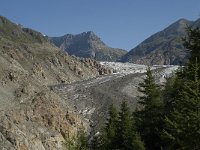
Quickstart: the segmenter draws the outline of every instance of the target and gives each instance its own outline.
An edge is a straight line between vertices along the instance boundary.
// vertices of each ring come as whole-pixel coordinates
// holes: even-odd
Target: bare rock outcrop
[[[64,83],[70,83],[95,77],[99,75],[99,69],[103,67],[97,62],[93,60],[82,60],[76,57],[69,56],[67,53],[55,47],[40,33],[31,29],[25,29],[11,22],[5,18],[0,16],[0,87],[0,149],[14,150],[60,150],[65,149],[64,146],[65,141],[75,136],[80,128],[87,130],[88,126],[88,122],[83,119],[75,112],[73,107],[69,107],[68,103],[51,90],[48,86]]]

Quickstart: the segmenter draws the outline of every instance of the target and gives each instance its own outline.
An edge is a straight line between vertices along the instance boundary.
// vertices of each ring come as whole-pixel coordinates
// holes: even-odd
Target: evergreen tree
[[[102,137],[98,137],[98,139],[103,139],[101,145],[98,149],[107,150],[144,150],[144,144],[141,140],[141,138],[136,132],[136,130],[133,118],[126,102],[124,102],[126,101],[122,102],[120,111],[119,113],[113,105],[110,106],[109,111],[109,117],[107,120],[106,126],[105,127],[103,131]]]
[[[133,127],[133,121],[131,113],[126,102],[124,100],[121,105],[121,109],[119,113],[119,119],[118,136],[118,142],[121,148],[128,149],[126,150],[130,149],[131,150],[132,146],[131,146],[133,135],[133,130],[132,125]]]
[[[161,137],[161,133],[163,129],[164,125],[163,113],[164,105],[159,88],[155,83],[155,82],[154,78],[150,69],[150,67],[147,68],[146,77],[143,83],[139,84],[139,91],[142,92],[143,96],[138,97],[140,98],[139,102],[141,109],[137,111],[136,112],[135,114],[137,123],[137,127],[140,134],[141,134],[142,140],[144,140],[146,148],[152,150],[161,149],[162,144]]]
[[[187,30],[187,37],[183,39],[184,43],[184,46],[188,49],[190,53],[189,64],[195,64],[196,62],[196,58],[197,60],[197,64],[200,64],[200,29],[198,28],[192,29],[194,28],[188,27]]]
[[[162,90],[162,95],[164,103],[165,110],[164,111],[164,115],[167,116],[173,111],[175,103],[176,103],[176,101],[178,94],[177,96],[177,91],[178,91],[182,88],[182,84],[183,80],[180,76],[179,74],[183,74],[181,72],[183,71],[179,70],[179,73],[174,74],[170,77],[166,78],[166,82],[164,88],[163,92]]]
[[[176,74],[177,77],[176,82],[182,83],[175,89],[176,96],[172,96],[174,103],[171,113],[166,117],[166,128],[164,133],[165,137],[170,143],[171,149],[200,149],[200,115],[199,111],[200,107],[200,83],[199,79],[200,75],[200,29],[194,29],[188,28],[188,37],[184,39],[184,45],[189,49],[191,53],[191,58],[190,56],[189,62],[183,69]]]
[[[113,149],[117,148],[118,143],[117,142],[117,136],[118,120],[118,112],[116,108],[113,106],[115,105],[111,105],[109,108],[108,116],[109,114],[109,116],[107,120],[106,125],[103,131],[103,143],[104,143],[103,145],[104,147],[109,149]]]
[[[200,142],[199,144],[200,138],[200,84],[198,72],[199,72],[200,67],[196,60],[196,64],[190,64],[190,67],[186,69],[191,73],[190,77],[190,79],[192,74],[193,78],[182,82],[182,88],[178,90],[176,102],[173,111],[166,119],[166,123],[167,127],[165,131],[166,136],[167,136],[171,143],[169,144],[173,146],[173,148],[186,149],[200,149]]]
[[[131,150],[145,150],[145,146],[143,141],[141,140],[141,136],[137,134],[135,134],[135,136],[133,138],[132,145],[133,149]]]
[[[103,138],[102,140],[103,137],[100,135],[94,135],[94,136],[91,142],[90,149],[93,150],[106,150],[108,145],[106,142],[105,138],[103,142]]]
[[[138,134],[137,134],[134,117],[133,116],[131,113],[127,104],[126,101],[123,101],[121,105],[121,109],[119,113],[119,120],[118,133],[117,131],[119,149],[128,150],[143,150],[145,149],[144,144],[141,139],[140,135]]]

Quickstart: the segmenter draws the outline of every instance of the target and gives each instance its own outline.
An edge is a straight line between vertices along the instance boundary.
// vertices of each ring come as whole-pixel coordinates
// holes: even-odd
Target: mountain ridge
[[[186,27],[189,26],[195,26],[193,25],[199,26],[197,24],[198,20],[196,21],[190,21],[182,18],[175,22],[170,25],[161,31],[158,32],[152,35],[148,38],[146,39],[134,48],[129,51],[128,53],[121,57],[120,61],[125,62],[129,62],[141,64],[156,65],[178,65],[183,64],[187,62],[188,54],[188,52],[186,48],[184,48],[182,40],[186,35]]]
[[[117,60],[128,51],[124,51],[126,50],[116,48],[112,48],[108,46],[92,31],[87,31],[89,32],[85,32],[78,34],[72,35],[74,34],[65,34],[64,36],[58,37],[49,37],[50,41],[56,45],[58,47],[65,51],[71,55],[74,55],[79,57],[88,58],[92,58],[99,61],[115,61]]]

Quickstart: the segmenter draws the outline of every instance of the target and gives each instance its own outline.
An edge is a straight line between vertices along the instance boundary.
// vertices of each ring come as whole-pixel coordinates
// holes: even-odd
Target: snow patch
[[[145,73],[148,66],[144,65],[130,63],[112,62],[107,62],[103,61],[105,62],[100,62],[100,64],[106,67],[112,68],[115,75],[116,74],[120,74],[121,76],[130,74],[139,73]],[[151,65],[151,70],[158,69],[158,68],[162,68],[164,70],[157,72],[159,73],[155,73],[155,76],[158,77],[160,83],[164,82],[166,81],[166,77],[168,77],[180,67],[176,65],[153,65],[152,67]]]

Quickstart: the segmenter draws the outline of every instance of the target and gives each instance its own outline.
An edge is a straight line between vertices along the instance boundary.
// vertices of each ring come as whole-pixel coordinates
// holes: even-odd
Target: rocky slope
[[[69,55],[51,44],[46,37],[45,37],[40,33],[31,29],[25,28],[22,27],[13,23],[4,17],[0,16],[0,96],[0,149],[35,150],[53,150],[64,149],[64,141],[77,134],[79,128],[88,128],[88,123],[81,118],[74,110],[74,108],[69,106],[66,100],[62,99],[54,92],[50,90],[48,86],[64,83],[72,83],[79,80],[83,80],[98,76],[98,75],[112,72],[112,70],[103,67],[95,61],[90,59],[81,59],[69,56]]]
[[[174,65],[175,63],[176,65],[183,64],[187,61],[188,55],[188,51],[184,48],[182,40],[182,38],[186,36],[186,27],[189,26],[200,27],[200,20],[194,21],[189,21],[185,19],[181,19],[176,22],[170,25],[170,26],[163,30],[151,36],[136,47],[131,50],[125,55],[121,58],[122,63],[123,62],[131,62],[141,64],[155,64],[159,65],[168,64]]]
[[[101,40],[94,32],[90,31],[88,32],[84,32],[80,34],[75,35],[69,34],[59,37],[51,37],[49,38],[54,44],[62,49],[71,55],[74,55],[79,57],[88,58],[94,58],[95,60],[104,61],[115,61],[119,59],[120,57],[126,53],[126,51],[121,49],[113,48],[109,47],[104,43]]]
[[[101,76],[97,78],[87,80],[78,82],[71,84],[62,84],[54,86],[51,86],[52,90],[54,91],[64,99],[66,99],[71,107],[74,107],[75,110],[89,122],[91,127],[92,127],[91,134],[92,135],[99,131],[99,129],[105,121],[107,114],[108,107],[113,104],[117,107],[119,107],[122,101],[125,100],[129,103],[130,108],[133,110],[135,109],[137,105],[138,97],[141,93],[138,92],[138,84],[145,78],[145,74],[147,66],[143,65],[138,65],[130,63],[103,62],[100,64],[113,68],[114,71],[115,69],[115,73],[110,75]],[[177,70],[178,66],[154,66],[152,67],[157,83],[161,84],[165,81],[165,77],[171,75],[171,73]]]

